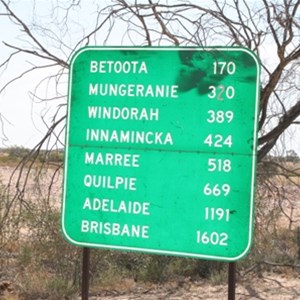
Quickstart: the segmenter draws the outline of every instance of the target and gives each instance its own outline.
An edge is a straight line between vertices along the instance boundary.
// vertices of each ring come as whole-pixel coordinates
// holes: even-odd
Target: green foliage
[[[264,160],[257,165],[257,173],[258,177],[262,179],[262,180],[271,178],[279,173],[279,169],[275,162],[271,159],[266,159],[268,160]]]
[[[40,162],[45,162],[58,163],[62,163],[64,154],[63,150],[54,150],[52,151],[41,151],[38,158]]]
[[[27,244],[29,243],[25,243],[20,246],[19,254],[17,260],[18,267],[19,266],[24,269],[25,269],[32,263],[34,251],[33,253],[32,245]]]
[[[8,148],[8,154],[9,158],[18,160],[23,158],[29,155],[31,150],[23,147],[14,146],[16,147],[12,147]]]
[[[107,285],[107,281],[111,280],[113,282],[120,281],[125,278],[130,278],[134,281],[148,283],[162,283],[180,278],[188,277],[194,280],[201,279],[208,279],[219,278],[215,281],[219,281],[224,278],[224,271],[226,271],[227,265],[226,263],[211,261],[205,261],[197,259],[144,254],[131,252],[110,251],[108,250],[92,249],[91,254],[91,267],[90,271],[92,275],[93,280],[98,283]]]
[[[296,151],[292,149],[291,150],[287,150],[285,159],[287,159],[285,160],[289,162],[293,162],[295,163],[300,161],[300,159]]]
[[[156,283],[160,283],[166,281],[168,278],[170,274],[167,274],[166,270],[168,265],[169,264],[171,259],[170,257],[154,255],[151,255],[145,265],[144,272],[141,272],[139,278],[143,281]]]
[[[62,277],[63,278],[56,277],[52,277],[47,284],[47,291],[51,291],[51,293],[47,299],[51,300],[62,299],[70,299],[70,297],[75,296],[77,291],[76,290],[74,286],[73,286]]]
[[[20,298],[25,300],[30,299],[45,299],[49,300],[72,299],[76,299],[75,294],[76,296],[77,292],[63,277],[61,277],[54,275],[50,276],[43,271],[35,271],[31,270],[26,273],[22,273],[22,281],[18,293]]]

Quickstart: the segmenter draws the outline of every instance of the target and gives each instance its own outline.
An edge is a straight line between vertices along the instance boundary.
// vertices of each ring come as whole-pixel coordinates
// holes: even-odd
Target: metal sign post
[[[236,278],[236,263],[234,262],[230,262],[228,266],[228,300],[235,300],[235,296]]]
[[[90,257],[90,249],[85,247],[82,250],[82,300],[88,300],[89,298],[89,280],[90,274],[89,276]]]
[[[70,68],[62,217],[62,228],[65,238],[74,245],[125,250],[226,261],[235,261],[245,256],[250,249],[253,231],[253,206],[257,140],[256,136],[259,92],[259,63],[255,55],[247,49],[230,47],[204,48],[165,48],[87,47],[79,50],[72,58]]]

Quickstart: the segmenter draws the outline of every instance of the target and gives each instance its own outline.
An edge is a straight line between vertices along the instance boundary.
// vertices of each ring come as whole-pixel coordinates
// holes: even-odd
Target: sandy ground
[[[98,296],[90,296],[90,300],[160,300],[164,299],[177,300],[184,299],[191,300],[202,299],[211,300],[216,299],[220,300],[224,299],[228,299],[228,294],[227,285],[213,285],[207,282],[192,283],[188,282],[185,282],[180,284],[176,283],[159,286],[144,287],[134,286],[131,291],[122,293],[115,290],[110,290],[104,291]],[[247,282],[247,281],[238,282],[236,289],[236,300],[256,299],[263,300],[292,300],[300,299],[300,273],[298,278],[291,278],[284,276],[280,276],[276,274],[266,274],[261,278],[254,278]]]
[[[208,282],[190,282],[186,281],[182,283],[170,283],[158,286],[156,285],[149,286],[133,285],[128,291],[120,291],[113,289],[102,290],[102,292],[96,296],[90,291],[89,300],[196,300],[200,299],[211,300],[228,300],[228,294],[227,285],[213,285]],[[300,299],[300,274],[299,278],[282,276],[275,274],[266,274],[261,278],[255,278],[248,281],[237,282],[235,300],[248,300],[252,299],[263,300],[295,300]],[[14,293],[5,291],[0,296],[0,300],[20,300]],[[63,300],[82,300],[81,296],[68,298],[66,296]],[[41,298],[29,300],[42,300]]]
[[[209,282],[191,282],[186,280],[183,282],[170,283],[162,285],[142,285],[132,282],[126,285],[126,289],[121,290],[117,288],[113,288],[101,289],[101,292],[94,293],[91,290],[89,300],[159,300],[165,299],[176,300],[185,299],[189,300],[204,299],[208,300],[217,299],[228,299],[227,292],[227,285],[214,285]],[[253,299],[268,300],[283,300],[300,299],[300,268],[291,275],[292,276],[275,274],[265,274],[260,278],[254,278],[247,280],[240,279],[237,284],[235,300]],[[54,188],[55,198],[59,200],[54,204],[59,208],[60,204],[61,190],[61,172],[54,181]],[[0,178],[3,183],[7,183],[10,174],[12,170],[10,167],[5,167],[1,166]],[[0,300],[15,300],[19,298],[5,290],[0,296]],[[43,174],[44,180],[41,181],[42,187],[51,175],[47,172]],[[81,296],[74,298],[65,298],[65,300],[80,300]],[[31,190],[35,189],[35,184],[31,181]],[[295,208],[299,207],[299,202],[295,201]],[[300,210],[296,209],[298,214]]]

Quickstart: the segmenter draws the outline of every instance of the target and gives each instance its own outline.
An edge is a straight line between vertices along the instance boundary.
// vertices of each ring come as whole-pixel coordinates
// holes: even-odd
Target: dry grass
[[[0,291],[0,300],[63,299],[61,295],[74,299],[74,292],[78,290],[79,278],[71,278],[77,274],[80,278],[80,270],[78,260],[80,256],[73,246],[64,244],[59,234],[57,220],[49,220],[49,228],[55,236],[45,238],[40,232],[35,222],[38,218],[38,212],[45,220],[45,211],[59,211],[60,205],[62,177],[61,171],[57,173],[52,182],[54,168],[48,168],[41,172],[36,170],[30,175],[26,192],[24,198],[30,210],[23,214],[21,221],[27,223],[25,227],[19,228],[23,238],[31,240],[41,246],[36,253],[40,257],[36,262],[23,251],[21,240],[12,240],[6,245],[8,253],[13,253],[19,258],[6,261],[0,259],[0,263],[7,266],[2,271],[9,270],[9,279],[13,287],[12,291],[6,290]],[[277,175],[272,177],[268,188],[262,187],[258,192],[256,212],[257,220],[256,224],[258,241],[248,259],[240,264],[240,268],[251,269],[258,262],[266,259],[272,262],[291,264],[293,259],[295,264],[300,264],[300,259],[297,255],[300,246],[295,234],[297,227],[300,227],[300,200],[299,191],[292,182],[300,184],[300,177]],[[153,299],[227,299],[227,284],[211,284],[224,281],[224,273],[220,279],[217,271],[209,281],[197,280],[191,281],[186,277],[160,285],[137,282],[129,275],[126,279],[120,268],[113,267],[114,273],[101,268],[103,275],[101,279],[93,278],[90,291],[94,295],[104,295],[90,298],[99,300],[110,299],[120,300],[131,299],[140,300]],[[256,267],[246,276],[241,277],[237,289],[237,299],[300,299],[300,290],[299,269],[261,265],[263,269],[258,272]],[[4,184],[8,184],[14,165],[1,166],[0,178]],[[96,264],[109,264],[107,257],[118,258],[119,262],[128,259],[128,255],[115,253],[106,257],[100,257]],[[56,274],[59,267],[69,273],[66,280]],[[44,190],[48,191],[49,181],[53,184],[51,194]],[[43,248],[40,243],[48,239],[49,244]],[[13,187],[16,182],[16,176],[10,181]],[[0,283],[8,278],[0,278]],[[22,297],[17,298],[17,290]],[[76,282],[75,290],[72,282]],[[239,274],[244,274],[242,269]],[[259,280],[256,276],[262,276]]]

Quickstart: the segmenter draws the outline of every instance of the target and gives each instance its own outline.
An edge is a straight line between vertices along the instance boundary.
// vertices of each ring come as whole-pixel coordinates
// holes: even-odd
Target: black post
[[[90,255],[90,249],[88,248],[83,248],[82,265],[82,300],[88,300],[89,296],[89,273]]]
[[[229,263],[228,272],[228,300],[235,300],[235,296],[236,278],[236,264],[235,262],[231,262]]]

